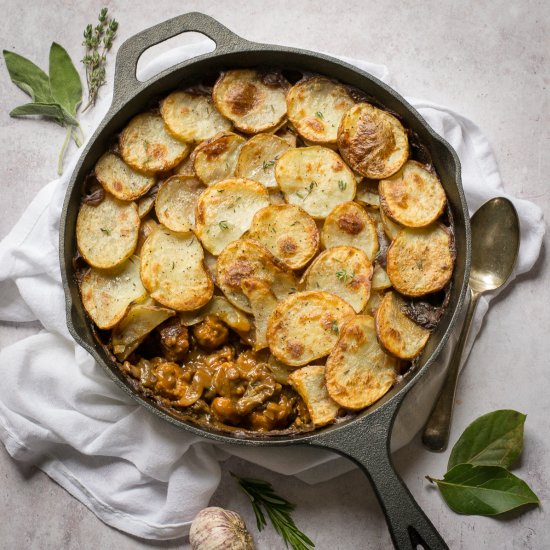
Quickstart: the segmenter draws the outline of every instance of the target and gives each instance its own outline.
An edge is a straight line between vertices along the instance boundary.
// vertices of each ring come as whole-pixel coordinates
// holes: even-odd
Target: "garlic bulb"
[[[190,529],[190,543],[193,550],[254,550],[253,540],[247,529],[245,524],[241,517],[238,513],[218,507],[209,507],[200,511],[194,519]]]

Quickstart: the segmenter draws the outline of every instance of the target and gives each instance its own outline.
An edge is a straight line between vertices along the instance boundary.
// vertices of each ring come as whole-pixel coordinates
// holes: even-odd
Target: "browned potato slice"
[[[188,145],[174,138],[167,132],[162,118],[152,113],[142,113],[133,118],[120,135],[119,144],[121,156],[126,163],[134,169],[147,174],[152,174],[169,170],[178,165],[188,154],[190,149]]]
[[[147,238],[159,224],[153,219],[148,217],[142,221],[141,225],[139,230],[138,241],[136,248],[136,254],[139,255],[141,254],[141,250]]]
[[[285,141],[286,141],[289,146],[293,148],[297,146],[297,136],[294,130],[288,124],[284,124],[281,128],[277,130],[276,135]]]
[[[277,183],[275,177],[275,166],[276,162],[284,152],[291,148],[287,141],[275,135],[269,134],[258,134],[250,139],[247,143],[243,145],[240,151],[235,174],[239,177],[248,178],[261,183],[268,188],[277,188]]]
[[[137,244],[140,221],[136,204],[132,202],[124,202],[106,193],[103,201],[96,206],[89,204],[82,204],[77,219],[76,233],[78,249],[85,260],[92,266],[102,269],[109,269],[120,265],[134,253]]]
[[[298,369],[289,375],[289,380],[292,385],[300,395],[306,404],[312,421],[316,427],[324,426],[335,420],[341,407],[336,402],[332,400],[328,393],[325,382],[325,367],[312,365]]]
[[[193,164],[194,160],[194,151],[183,161],[174,169],[173,175],[176,175],[192,177],[196,177],[196,175]]]
[[[278,73],[262,73],[255,70],[245,69],[229,70],[219,77],[213,89],[213,99],[219,111],[234,123],[235,127],[242,132],[251,134],[267,131],[280,125],[286,115],[286,94],[289,84]]]
[[[374,179],[386,178],[396,173],[407,160],[409,153],[408,139],[405,130],[397,118],[385,111],[378,109],[367,103],[359,103],[350,109],[343,118],[338,131],[338,144],[340,152],[352,169],[369,178]]]
[[[354,310],[348,303],[337,296],[328,292],[316,291],[306,291],[293,294],[280,303],[269,318],[267,338],[271,352],[277,359],[291,366],[301,366],[325,356],[330,353],[338,338],[339,331],[345,322],[354,316]]]
[[[176,91],[167,96],[161,103],[161,114],[170,133],[179,139],[186,142],[200,142],[211,138],[219,132],[231,130],[232,123],[218,112],[209,96],[181,91]]]
[[[321,234],[321,243],[327,249],[331,247],[345,245],[353,246],[364,251],[371,262],[375,259],[379,249],[379,245],[376,224],[363,208],[355,202],[350,201],[339,205],[326,217]]]
[[[378,208],[380,207],[379,182],[376,180],[371,180],[367,178],[362,178],[358,184],[355,200],[361,204],[369,207]]]
[[[206,189],[198,179],[193,177],[177,176],[173,176],[162,183],[158,191],[155,203],[155,210],[158,220],[169,229],[178,232],[187,232],[193,230],[195,223],[195,207],[201,193]]]
[[[145,218],[147,216],[154,206],[156,197],[153,195],[146,195],[138,200],[137,203],[138,210],[138,214],[141,219]]]
[[[243,137],[230,132],[223,132],[204,142],[197,146],[193,153],[193,163],[194,169],[198,177],[204,184],[209,185],[231,177],[235,174],[235,170],[241,148],[246,141]]]
[[[386,291],[378,291],[372,290],[369,299],[365,307],[361,313],[365,315],[375,316],[376,311],[380,305],[385,295]]]
[[[319,235],[316,223],[304,210],[294,205],[282,204],[269,206],[258,211],[253,218],[252,225],[248,236],[259,241],[276,257],[292,269],[299,269],[305,266],[313,257],[317,251],[319,244]]]
[[[371,290],[384,290],[390,288],[392,284],[389,278],[385,269],[381,265],[377,264],[374,267],[372,280],[371,285]]]
[[[276,307],[278,303],[277,299],[270,289],[270,285],[264,281],[256,279],[244,279],[241,283],[241,287],[250,304],[254,316],[255,328],[255,337],[254,350],[259,350],[268,347],[267,338],[267,329],[269,316]]]
[[[404,227],[400,224],[388,217],[383,208],[380,208],[379,211],[380,218],[384,232],[388,238],[388,239],[393,240]]]
[[[218,257],[217,266],[217,284],[231,303],[247,313],[252,313],[252,309],[248,300],[241,288],[241,284],[244,279],[253,278],[266,282],[277,298],[282,299],[297,289],[297,282],[291,271],[278,262],[270,252],[258,242],[250,239],[240,239],[229,244]]]
[[[153,299],[165,306],[176,310],[187,311],[198,309],[207,303],[212,298],[214,285],[203,263],[204,253],[199,241],[193,233],[174,233],[160,224],[151,234],[143,245],[141,257],[141,280]]]
[[[223,322],[236,331],[240,333],[246,333],[250,331],[252,326],[247,316],[241,311],[234,306],[223,296],[213,296],[211,300],[204,306],[198,310],[190,312],[179,312],[179,318],[184,326],[191,326],[197,324],[205,319],[209,315],[214,315],[220,318]]]
[[[378,343],[374,318],[364,315],[358,315],[346,323],[342,328],[339,339],[327,360],[325,372],[327,389],[330,396],[334,401],[343,407],[354,410],[365,408],[380,399],[395,384],[397,361],[385,353]]]
[[[446,201],[445,191],[436,175],[430,172],[417,161],[408,161],[401,170],[388,179],[382,180],[379,187],[381,204],[382,208],[387,215],[401,224],[410,227],[423,227],[430,224],[439,218],[445,209]]]
[[[345,300],[358,314],[363,309],[369,299],[373,268],[371,262],[362,250],[349,246],[339,246],[328,249],[320,254],[309,267],[304,275],[305,290],[322,290],[336,295]]]
[[[326,147],[314,146],[293,149],[289,150],[280,157],[275,166],[275,176],[278,184],[285,195],[287,202],[300,206],[314,218],[323,219],[339,204],[353,200],[356,190],[356,180],[354,174],[342,160],[338,154]]]
[[[116,325],[125,315],[131,303],[145,297],[147,293],[141,281],[139,267],[140,261],[138,257],[134,256],[129,259],[119,268],[109,272],[90,269],[83,277],[80,288],[84,307],[96,325],[101,329],[109,329]]]
[[[269,205],[269,195],[267,189],[259,183],[251,180],[232,178],[212,185],[206,189],[198,199],[195,212],[196,233],[205,248],[214,255],[218,255],[229,243],[238,239],[250,228],[255,212]]]
[[[379,341],[386,351],[391,354],[402,359],[410,360],[417,356],[423,349],[429,339],[430,331],[417,324],[401,311],[405,301],[395,293],[390,291],[385,296],[377,310],[375,319],[376,323],[376,329]]]
[[[439,291],[444,288],[451,278],[454,264],[454,249],[451,232],[439,223],[425,228],[414,229],[406,228],[400,231],[390,246],[387,252],[387,273],[395,289],[402,294],[415,297]]]
[[[342,85],[324,77],[313,77],[299,82],[290,89],[287,95],[287,103],[288,117],[294,127],[302,137],[312,143],[323,144],[332,144],[337,142],[337,131],[343,116],[355,103],[346,88]]]

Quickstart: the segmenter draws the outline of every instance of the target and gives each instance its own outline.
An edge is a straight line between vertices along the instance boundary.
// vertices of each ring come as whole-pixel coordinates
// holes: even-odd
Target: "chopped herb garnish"
[[[331,329],[333,333],[338,334],[339,334],[339,329],[338,324],[336,320],[335,319],[332,323]]]
[[[227,221],[223,220],[219,222],[219,226],[222,230],[226,230],[230,227],[229,226],[227,222]]]
[[[315,114],[316,117],[322,120],[324,119],[324,116],[322,112],[318,111]]]
[[[338,180],[338,186],[341,191],[344,191],[346,189],[347,185],[347,183],[343,180]]]
[[[268,161],[263,161],[262,166],[264,171],[267,171],[270,167],[274,166],[277,159],[275,157],[275,159]]]
[[[345,284],[347,284],[353,280],[355,276],[355,274],[353,270],[351,272],[345,269],[344,269],[337,271],[336,274],[337,279]]]
[[[104,228],[100,228],[101,231],[105,234],[109,236],[111,235],[111,230]]]

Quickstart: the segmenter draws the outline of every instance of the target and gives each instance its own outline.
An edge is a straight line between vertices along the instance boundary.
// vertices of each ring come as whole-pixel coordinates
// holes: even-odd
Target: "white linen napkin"
[[[75,163],[75,157],[63,177],[48,184],[40,191],[11,232],[0,244],[0,320],[16,322],[39,320],[44,330],[1,350],[0,355],[3,382],[0,386],[0,437],[13,459],[37,466],[87,506],[105,523],[137,536],[152,539],[173,539],[187,534],[191,520],[199,510],[206,506],[220,479],[220,461],[233,454],[284,474],[293,474],[310,483],[326,480],[353,468],[351,463],[329,452],[307,448],[261,449],[219,445],[177,429],[146,411],[115,386],[88,354],[72,340],[67,330],[58,256],[59,219],[66,187]],[[426,101],[408,98],[432,127],[456,149],[462,164],[462,177],[471,213],[490,197],[505,194],[490,146],[476,125],[453,111]],[[423,425],[443,377],[444,369],[431,368],[428,379],[411,390],[397,419],[392,445],[394,449],[406,444]],[[510,197],[519,213],[522,234],[520,253],[514,276],[530,270],[538,256],[544,231],[541,209],[529,202]],[[210,43],[199,43],[172,50],[159,57],[138,75],[144,80],[179,61],[211,50]],[[83,120],[87,136],[107,111],[109,99],[106,95]],[[385,67],[355,60],[345,60],[387,82],[389,76]],[[469,351],[487,308],[491,294],[479,304],[467,347]],[[449,347],[438,362],[443,367],[449,354]]]

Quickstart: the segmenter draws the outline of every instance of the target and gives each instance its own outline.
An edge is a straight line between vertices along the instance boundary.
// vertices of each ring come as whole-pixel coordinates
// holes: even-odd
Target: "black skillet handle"
[[[434,526],[419,506],[402,480],[393,467],[390,450],[390,439],[393,423],[401,400],[395,398],[372,413],[346,427],[337,428],[313,437],[309,443],[313,445],[335,451],[352,460],[364,471],[371,483],[384,513],[394,546],[399,550],[448,550],[448,547]]]
[[[134,95],[147,86],[149,82],[141,82],[136,77],[136,70],[138,61],[143,52],[153,46],[185,32],[198,32],[212,39],[216,45],[215,51],[205,55],[211,55],[240,50],[246,48],[250,43],[234,33],[214,19],[204,14],[197,12],[191,12],[176,17],[144,30],[128,39],[119,47],[116,61],[112,109],[117,109],[123,105],[128,98]]]

